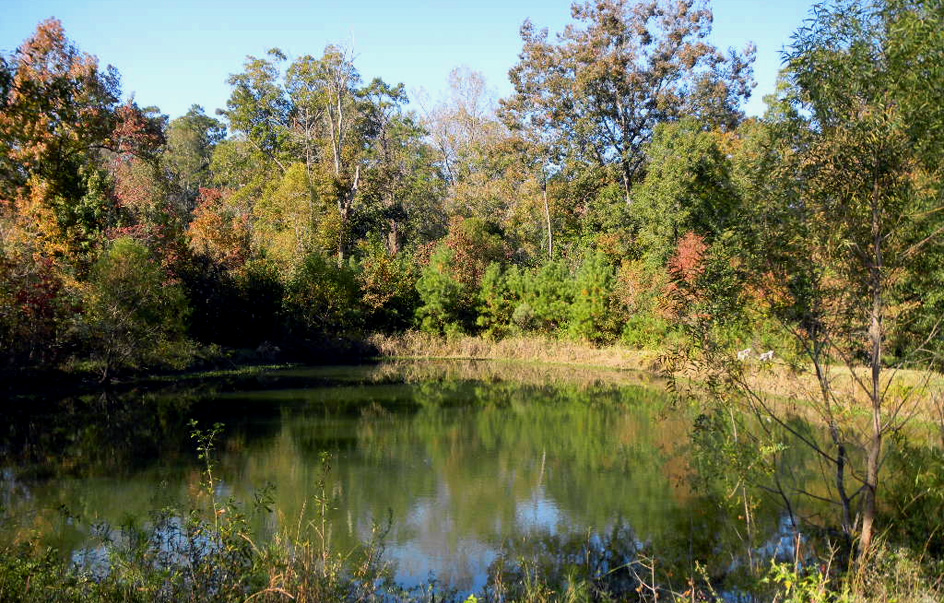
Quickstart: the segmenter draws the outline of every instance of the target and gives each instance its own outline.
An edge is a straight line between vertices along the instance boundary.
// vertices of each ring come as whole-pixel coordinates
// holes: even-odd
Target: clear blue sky
[[[209,113],[224,105],[229,93],[227,75],[240,71],[246,54],[262,55],[268,48],[279,47],[291,58],[307,54],[320,54],[326,44],[337,43],[353,46],[356,65],[365,81],[378,76],[391,83],[403,82],[409,91],[424,87],[434,98],[445,88],[448,72],[460,64],[484,73],[489,84],[500,97],[511,91],[506,75],[522,49],[518,29],[526,17],[555,34],[570,20],[569,0],[262,0],[250,2],[241,0],[0,0],[0,52],[9,53],[31,34],[38,22],[53,15],[62,21],[67,34],[82,50],[98,56],[101,63],[114,65],[122,75],[122,89],[126,96],[133,94],[140,105],[155,105],[173,118],[182,114],[194,103],[203,105]],[[746,111],[756,116],[763,112],[762,96],[772,92],[783,46],[789,43],[791,33],[809,16],[810,0],[716,0],[710,4],[715,14],[713,40],[717,46],[741,48],[750,40],[758,46],[755,76],[758,85]]]

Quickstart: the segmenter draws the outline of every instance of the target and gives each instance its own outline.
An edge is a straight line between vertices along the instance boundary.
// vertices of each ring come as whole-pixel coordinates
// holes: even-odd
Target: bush
[[[358,281],[361,293],[361,301],[365,312],[364,321],[367,328],[386,331],[401,331],[409,327],[419,304],[419,298],[416,288],[417,276],[412,258],[402,253],[391,257],[383,243],[376,241],[362,246],[363,254],[358,263]]]
[[[510,266],[506,271],[499,263],[491,263],[485,271],[479,295],[479,315],[477,319],[477,325],[483,328],[484,337],[500,339],[517,329],[513,320],[513,316],[520,303],[522,274],[517,266]]]
[[[285,308],[290,334],[301,339],[332,336],[346,333],[360,326],[360,318],[357,308],[359,293],[355,275],[346,265],[341,267],[318,252],[308,254],[295,271],[286,288]]]
[[[572,335],[596,343],[612,342],[619,332],[619,322],[610,310],[614,279],[614,270],[603,254],[598,252],[585,258],[576,276],[574,302],[571,307],[569,329]]]
[[[574,298],[574,281],[566,265],[560,261],[547,263],[538,270],[523,276],[521,309],[516,309],[515,313],[520,321],[527,324],[528,330],[533,330],[548,334],[554,333],[564,326],[569,319]]]
[[[93,359],[100,363],[105,380],[114,368],[132,368],[152,364],[178,364],[186,346],[184,335],[189,310],[185,296],[180,286],[169,279],[145,246],[130,238],[122,238],[115,241],[93,267],[85,296],[86,313],[80,320],[80,328],[91,351]]]
[[[425,332],[436,334],[448,334],[463,333],[470,329],[474,314],[474,307],[470,307],[465,301],[468,296],[466,288],[453,276],[450,265],[455,252],[441,244],[434,252],[428,265],[424,268],[416,286],[422,304],[417,310],[416,315],[420,328]]]
[[[61,270],[52,259],[22,252],[5,255],[0,247],[0,362],[47,365],[53,364],[59,360],[68,336],[68,319],[77,303],[74,290],[66,286]]]

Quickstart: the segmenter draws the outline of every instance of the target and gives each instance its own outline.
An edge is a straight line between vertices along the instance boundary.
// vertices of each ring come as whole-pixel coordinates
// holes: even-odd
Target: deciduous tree
[[[910,288],[914,275],[926,270],[928,258],[940,258],[944,239],[944,210],[942,206],[941,111],[928,97],[928,89],[910,74],[916,68],[927,74],[944,72],[944,39],[939,33],[944,22],[941,4],[906,0],[841,0],[817,5],[811,21],[797,32],[786,57],[785,79],[761,132],[753,131],[755,181],[772,183],[754,190],[749,205],[757,211],[743,223],[751,289],[783,326],[812,370],[810,381],[799,380],[793,394],[804,398],[822,420],[830,441],[822,446],[790,426],[745,377],[741,365],[715,357],[714,367],[725,375],[721,382],[737,386],[754,408],[814,449],[831,471],[828,489],[841,511],[840,524],[850,544],[857,539],[858,560],[867,560],[878,520],[881,470],[888,435],[899,430],[928,390],[919,384],[905,389],[894,385],[898,368],[917,365],[923,346],[900,358],[891,357],[888,341],[923,306],[922,292]],[[712,347],[702,346],[703,359],[711,359]],[[927,333],[928,339],[939,337],[936,327]]]
[[[657,124],[691,114],[708,124],[732,128],[741,117],[739,103],[750,94],[753,52],[752,46],[740,53],[732,50],[726,55],[705,40],[711,29],[712,14],[701,2],[657,0],[634,3],[627,0],[603,0],[572,5],[572,13],[576,23],[567,26],[554,43],[548,39],[548,30],[537,30],[529,20],[520,28],[524,45],[519,62],[509,73],[515,92],[503,105],[524,125],[544,131],[572,157],[581,157],[603,166],[613,166],[629,203],[632,188],[645,174],[646,160],[645,148]]]
[[[218,120],[205,114],[201,106],[193,104],[186,114],[171,121],[167,129],[167,146],[163,158],[166,165],[174,175],[185,199],[192,208],[201,187],[208,187],[212,185],[210,167],[213,150],[225,137],[225,126]]]

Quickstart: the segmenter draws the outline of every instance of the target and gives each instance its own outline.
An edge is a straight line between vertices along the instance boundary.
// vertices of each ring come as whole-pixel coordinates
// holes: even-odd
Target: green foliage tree
[[[614,268],[602,253],[596,251],[586,257],[577,272],[574,285],[574,301],[570,308],[569,329],[572,335],[595,343],[612,342],[619,333],[622,325],[618,324],[615,313],[611,309],[612,291],[614,283]]]
[[[294,162],[285,172],[280,179],[271,181],[263,195],[252,208],[254,244],[283,267],[290,268],[299,263],[311,252],[326,252],[333,248],[338,236],[339,220],[335,208],[325,203],[309,176],[304,164]]]
[[[661,263],[666,263],[684,233],[694,232],[712,241],[723,232],[735,225],[739,201],[730,176],[730,164],[719,145],[718,133],[707,131],[694,119],[686,118],[678,122],[658,126],[647,151],[650,163],[645,179],[636,189],[633,217],[639,223],[639,243],[643,252]]]
[[[883,443],[887,434],[900,426],[906,401],[888,390],[887,337],[907,316],[907,304],[915,293],[901,289],[903,275],[923,269],[924,253],[940,257],[941,238],[940,199],[942,168],[938,131],[944,124],[940,111],[902,111],[927,92],[907,73],[918,64],[940,73],[944,66],[940,13],[919,2],[893,0],[878,2],[839,2],[823,6],[816,20],[798,33],[788,57],[788,74],[792,88],[786,99],[794,111],[784,142],[801,150],[799,163],[787,162],[788,171],[800,177],[802,210],[790,216],[795,227],[786,230],[805,235],[804,261],[797,263],[792,240],[776,247],[788,253],[793,264],[776,263],[796,302],[791,312],[801,311],[799,336],[818,368],[824,414],[834,426],[837,410],[863,403],[872,418],[870,429],[862,435],[866,466],[855,478],[861,482],[860,517],[857,527],[847,510],[844,526],[848,532],[858,527],[860,559],[868,552],[874,536]],[[824,355],[856,365],[860,357],[869,370],[858,382],[862,396],[849,398],[836,392]],[[847,440],[860,434],[839,432],[836,443],[840,455]]]
[[[519,63],[509,72],[515,93],[504,105],[520,122],[544,132],[572,157],[580,157],[601,166],[612,166],[628,203],[633,187],[644,176],[647,160],[644,146],[650,141],[656,125],[689,114],[713,125],[733,127],[740,118],[738,103],[750,94],[753,47],[740,54],[732,51],[727,57],[704,40],[711,27],[712,13],[694,0],[630,2],[626,0],[575,3],[571,11],[580,24],[569,25],[554,44],[548,40],[547,30],[537,31],[529,20],[520,29],[524,44]]]
[[[316,214],[332,214],[332,229],[322,229],[322,236],[330,232],[339,267],[357,239],[373,234],[383,234],[392,253],[401,250],[406,235],[424,229],[440,235],[442,224],[435,219],[442,212],[436,205],[441,194],[431,152],[422,141],[422,132],[403,110],[407,98],[402,85],[390,86],[378,78],[363,86],[349,51],[329,44],[320,57],[304,55],[282,68],[285,57],[278,49],[270,51],[268,59],[248,58],[244,71],[229,78],[233,89],[224,114],[239,138],[222,143],[213,163],[225,180],[246,188],[250,206],[262,197],[272,175],[245,161],[255,153],[264,157],[293,182],[298,180],[297,165],[303,165],[315,205],[334,206],[332,212],[321,206]],[[278,193],[284,186],[268,189]]]
[[[324,338],[344,334],[358,326],[360,320],[358,302],[359,292],[355,275],[347,266],[338,267],[322,254],[315,252],[308,254],[295,270],[286,286],[285,295],[285,310],[289,325],[289,334],[299,340]]]
[[[408,101],[402,84],[391,86],[378,78],[359,91],[363,117],[360,124],[361,133],[373,142],[366,151],[364,159],[366,172],[360,193],[364,203],[358,227],[370,235],[383,235],[389,254],[397,255],[407,241],[424,243],[440,237],[445,230],[446,222],[442,199],[444,195],[444,182],[434,162],[434,150],[425,140],[426,133],[412,115],[403,113],[403,105]]]
[[[171,170],[189,207],[194,207],[200,188],[212,186],[210,170],[211,160],[216,145],[223,141],[226,133],[224,125],[218,120],[205,114],[203,107],[193,104],[186,114],[171,121],[168,126],[166,135],[167,143],[163,158],[165,165]]]
[[[313,177],[316,166],[320,169],[321,197],[332,200],[337,209],[339,227],[337,231],[336,248],[338,264],[342,265],[350,243],[351,227],[361,182],[362,158],[365,142],[359,127],[362,117],[358,88],[361,78],[348,51],[338,46],[328,45],[320,59],[307,54],[293,62],[286,72],[285,87],[290,106],[292,129],[300,157]]]
[[[521,303],[514,311],[513,320],[519,327],[547,334],[552,334],[563,328],[569,319],[570,307],[574,300],[575,288],[572,275],[565,262],[559,261],[548,262],[532,273],[523,284],[524,292]]]
[[[796,395],[805,398],[821,419],[830,441],[825,446],[790,431],[817,452],[830,471],[829,485],[841,512],[840,523],[849,544],[856,540],[859,561],[868,561],[878,518],[881,469],[887,436],[902,427],[914,405],[930,393],[920,386],[904,391],[892,384],[897,368],[920,357],[921,347],[902,359],[889,356],[889,338],[911,320],[923,294],[910,288],[911,276],[926,270],[928,259],[941,257],[942,234],[940,141],[941,113],[927,100],[927,90],[916,83],[910,69],[938,74],[944,66],[940,32],[942,12],[919,1],[831,1],[815,7],[813,20],[798,31],[788,52],[784,83],[761,132],[752,132],[753,152],[745,154],[747,164],[760,171],[746,181],[770,183],[751,192],[755,213],[743,221],[746,270],[753,294],[782,325],[815,375],[816,387],[810,392],[798,384]],[[743,376],[743,367],[718,352],[709,320],[698,331],[700,357],[724,378],[713,383],[735,385],[754,409],[791,431],[785,420]],[[864,423],[855,421],[856,414],[869,417]],[[929,108],[918,111],[916,101]]]
[[[158,363],[174,357],[173,348],[182,346],[189,309],[185,295],[177,284],[169,282],[166,274],[152,257],[148,249],[131,238],[116,239],[93,267],[85,298],[85,313],[81,320],[80,326],[95,359],[100,363],[103,381],[109,379],[115,369],[134,368],[147,364]]]
[[[456,252],[444,244],[439,244],[431,256],[429,262],[423,269],[415,287],[420,297],[421,303],[415,314],[420,327],[424,331],[437,334],[456,334],[468,331],[475,314],[469,312],[470,308],[462,303],[467,294],[461,282],[453,275],[452,266]]]
[[[516,265],[504,266],[498,263],[491,264],[486,271],[481,283],[478,325],[484,328],[487,336],[500,337],[515,333],[537,332],[546,335],[557,334],[567,325],[574,311],[576,281],[564,261],[546,262],[541,267],[523,268]]]
[[[281,160],[284,156],[284,148],[288,137],[290,104],[279,81],[281,73],[280,64],[287,58],[279,49],[271,49],[264,58],[249,56],[245,63],[243,72],[231,75],[228,82],[233,88],[225,110],[220,113],[228,120],[231,130],[244,134],[246,142],[270,160],[282,166]]]
[[[500,338],[512,332],[514,324],[513,319],[515,310],[520,303],[522,272],[517,266],[513,265],[505,269],[498,263],[492,263],[487,268],[483,276],[479,296],[479,308],[476,324],[483,329],[482,333],[485,337],[494,338]]]

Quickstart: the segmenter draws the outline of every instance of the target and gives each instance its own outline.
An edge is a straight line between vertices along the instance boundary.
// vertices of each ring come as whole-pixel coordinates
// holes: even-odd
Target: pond
[[[0,535],[8,539],[32,530],[65,550],[82,551],[92,525],[120,525],[128,516],[147,517],[149,512],[194,497],[206,476],[191,435],[193,418],[201,430],[222,423],[212,454],[215,494],[250,504],[261,491],[268,499],[268,511],[253,517],[261,538],[292,526],[319,500],[325,501],[332,548],[351,551],[380,528],[384,533],[385,555],[400,585],[421,585],[433,578],[441,585],[461,592],[481,591],[498,559],[529,559],[554,565],[569,551],[606,551],[613,567],[644,550],[690,571],[696,559],[709,560],[709,571],[722,575],[742,561],[728,551],[743,549],[744,518],[703,482],[691,454],[692,415],[688,409],[674,404],[661,383],[644,374],[474,362],[430,362],[351,367],[294,368],[188,381],[182,384],[51,401],[14,411],[1,441],[0,502],[4,518]],[[789,550],[789,530],[780,506],[764,503],[753,514],[754,550],[773,554]]]

